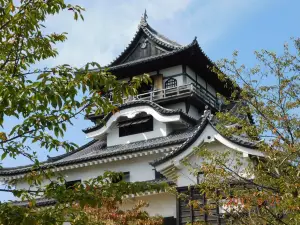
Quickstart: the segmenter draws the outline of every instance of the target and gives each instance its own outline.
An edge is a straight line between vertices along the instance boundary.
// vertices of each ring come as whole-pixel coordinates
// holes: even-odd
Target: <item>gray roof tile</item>
[[[167,146],[175,146],[183,142],[192,135],[192,129],[186,129],[188,130],[175,132],[165,137],[161,137],[152,139],[125,144],[112,146],[107,147],[105,142],[99,140],[93,141],[80,148],[73,152],[67,153],[57,157],[49,158],[46,162],[42,163],[42,168],[48,168],[61,166],[68,165],[95,160],[128,153],[132,153],[150,149],[162,147]],[[18,167],[10,168],[6,168],[0,169],[0,175],[4,176],[22,174],[32,170],[31,165]]]

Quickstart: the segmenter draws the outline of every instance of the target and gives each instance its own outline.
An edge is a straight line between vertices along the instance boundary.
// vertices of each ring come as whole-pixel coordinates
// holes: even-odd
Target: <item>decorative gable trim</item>
[[[149,25],[145,16],[142,16],[142,17],[138,26],[138,29],[133,38],[129,44],[118,57],[109,64],[108,67],[112,67],[123,63],[130,57],[130,53],[138,46],[138,43],[141,38],[141,37],[145,36],[145,39],[151,40],[152,42],[156,44],[165,52],[174,50],[182,48],[183,46],[174,41],[171,40],[159,33],[151,27]]]
[[[134,117],[139,113],[144,112],[148,114],[149,115],[151,115],[157,120],[164,123],[180,121],[180,115],[175,115],[165,116],[160,114],[152,108],[148,106],[139,106],[128,109],[121,110],[121,111],[116,113],[112,116],[110,118],[107,122],[106,125],[101,127],[101,128],[91,132],[87,133],[86,136],[88,138],[98,138],[104,135],[109,131],[113,124],[115,124],[121,116],[122,117],[132,118]]]
[[[211,142],[217,140],[224,145],[231,149],[238,151],[242,153],[244,157],[248,157],[249,155],[253,155],[261,157],[265,156],[261,151],[255,150],[258,146],[258,142],[254,142],[249,140],[243,140],[242,137],[225,137],[220,134],[215,127],[211,121],[213,120],[213,115],[207,106],[206,109],[199,124],[196,127],[194,131],[192,136],[185,141],[180,147],[171,152],[165,156],[150,163],[153,166],[159,171],[161,171],[171,166],[179,166],[181,160],[187,156],[192,153],[194,147],[199,147],[201,142],[201,144],[205,142]],[[208,131],[208,134],[205,133]]]
[[[109,129],[110,126],[121,116],[125,116],[129,118],[133,118],[137,114],[141,112],[145,112],[153,116],[157,120],[161,122],[172,122],[182,120],[187,122],[191,124],[195,124],[196,120],[188,115],[179,110],[166,109],[155,103],[154,102],[137,100],[138,101],[131,101],[123,104],[119,106],[119,112],[115,113],[116,114],[110,113],[103,118],[104,122],[92,127],[83,130],[83,132],[87,134],[87,137],[94,137],[98,136]]]

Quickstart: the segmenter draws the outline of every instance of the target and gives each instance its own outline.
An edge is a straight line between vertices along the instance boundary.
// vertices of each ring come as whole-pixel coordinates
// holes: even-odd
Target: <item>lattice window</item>
[[[177,80],[173,78],[169,78],[165,83],[165,88],[170,88],[177,87]]]

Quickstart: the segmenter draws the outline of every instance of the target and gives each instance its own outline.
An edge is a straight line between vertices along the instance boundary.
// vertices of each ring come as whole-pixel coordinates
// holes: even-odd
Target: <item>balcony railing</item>
[[[158,90],[151,91],[146,93],[143,93],[133,97],[130,97],[126,99],[124,99],[124,103],[133,100],[142,100],[155,101],[159,100],[172,98],[177,96],[181,96],[185,94],[191,94],[193,93],[199,96],[204,102],[212,107],[217,108],[218,105],[217,98],[209,92],[203,87],[198,85],[197,87],[195,84],[185,84],[187,85],[183,85],[175,87]]]

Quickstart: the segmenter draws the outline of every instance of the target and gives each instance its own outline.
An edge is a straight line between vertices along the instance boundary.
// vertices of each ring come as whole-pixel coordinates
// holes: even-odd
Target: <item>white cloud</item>
[[[146,8],[151,19],[160,20],[170,19],[178,12],[187,8],[191,0],[175,0],[153,1],[137,1],[133,0],[123,1],[114,1],[113,4],[109,1],[90,0],[85,2],[75,2],[86,7],[86,12],[84,13],[85,21],[81,21],[75,22],[72,17],[70,11],[64,12],[57,16],[49,18],[46,24],[48,31],[68,32],[68,40],[64,43],[59,45],[59,56],[54,60],[49,61],[53,64],[69,63],[77,66],[81,66],[90,61],[96,61],[104,65],[108,63],[118,55],[129,43],[136,31],[141,16]]]
[[[159,31],[170,36],[171,39],[178,40],[184,43],[189,43],[197,34],[199,42],[203,45],[209,45],[226,33],[230,32],[232,26],[259,8],[264,4],[257,0],[251,0],[247,1],[241,0],[154,0],[129,0],[125,1],[121,0],[98,0],[80,1],[72,1],[86,8],[86,12],[84,13],[85,21],[74,22],[70,11],[64,12],[57,16],[49,18],[46,24],[48,31],[68,32],[68,39],[65,43],[58,45],[59,55],[56,59],[46,62],[53,65],[67,63],[78,66],[82,66],[87,62],[96,61],[103,65],[107,64],[117,56],[129,43],[137,29],[140,18],[145,8],[147,9],[150,23],[152,22],[159,26]]]

